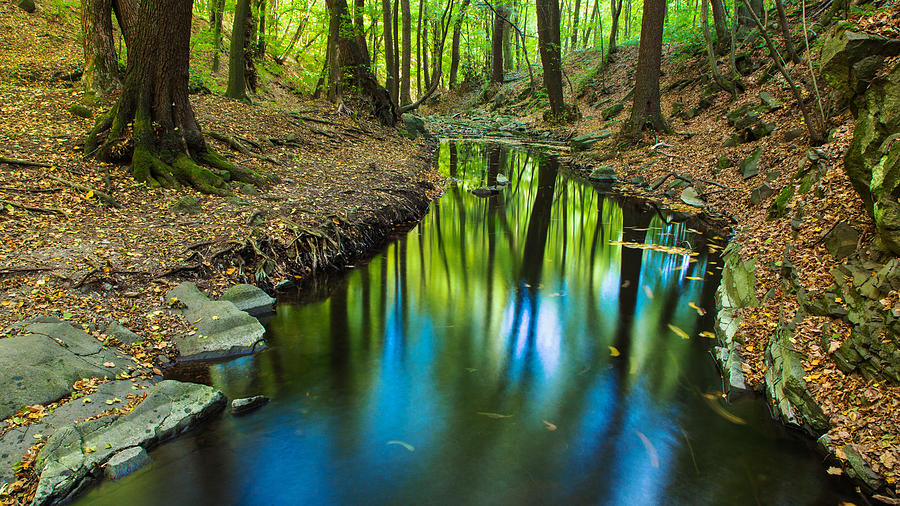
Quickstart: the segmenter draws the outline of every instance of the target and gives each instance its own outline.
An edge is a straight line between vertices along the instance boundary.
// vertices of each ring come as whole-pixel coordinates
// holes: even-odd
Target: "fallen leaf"
[[[403,441],[396,440],[392,440],[392,441],[387,442],[387,445],[399,445],[411,452],[415,452],[415,447]]]
[[[647,451],[650,461],[651,467],[655,468],[659,468],[659,459],[657,451],[649,439],[641,431],[636,431],[637,435],[641,440],[644,446]]]
[[[476,414],[490,418],[495,419],[510,418],[514,415],[506,415],[497,413],[489,412],[477,412]]]
[[[715,339],[716,337],[715,333],[708,331],[707,331],[700,332],[699,336],[706,337],[711,339]]]
[[[103,362],[103,364],[102,364],[104,367],[113,368],[115,367],[115,364],[112,362],[106,361],[108,362]]]
[[[547,430],[549,431],[553,431],[557,430],[557,426],[556,425],[545,420],[542,420],[545,425]]]
[[[699,316],[704,316],[707,312],[705,309],[698,306],[692,301],[690,303],[689,301],[689,306],[697,312]]]
[[[616,347],[612,346],[609,346],[610,354],[610,356],[615,357],[621,356],[619,351]]]
[[[825,471],[830,475],[836,475],[834,476],[842,475],[843,473],[842,469],[841,469],[837,467],[830,467]]]
[[[678,327],[672,324],[667,324],[668,328],[674,333],[683,339],[690,339],[690,336],[688,334]]]

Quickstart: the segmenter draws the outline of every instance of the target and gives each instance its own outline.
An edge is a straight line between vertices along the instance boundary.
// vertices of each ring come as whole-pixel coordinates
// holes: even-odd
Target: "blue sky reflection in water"
[[[770,421],[764,402],[751,399],[728,405],[719,398],[720,380],[709,352],[712,342],[699,333],[710,330],[718,264],[707,239],[647,205],[606,195],[559,172],[557,161],[536,151],[480,143],[444,142],[439,153],[440,169],[455,181],[421,224],[368,263],[336,278],[316,281],[280,303],[268,335],[270,351],[192,371],[233,398],[264,393],[274,400],[259,412],[238,419],[227,415],[201,430],[152,451],[155,463],[118,483],[106,483],[83,498],[84,504],[448,504],[838,504],[844,495],[808,446]],[[499,174],[511,181],[501,195],[477,199],[469,190],[496,183]],[[655,247],[626,247],[623,242]]]

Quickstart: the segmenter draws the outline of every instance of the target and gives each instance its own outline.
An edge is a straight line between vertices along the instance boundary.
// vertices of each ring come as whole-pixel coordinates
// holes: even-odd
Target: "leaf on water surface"
[[[740,425],[744,425],[747,423],[743,419],[729,412],[722,407],[715,396],[709,395],[704,395],[704,399],[712,410],[717,414],[732,423]]]
[[[614,346],[609,346],[610,354],[610,356],[615,357],[621,356],[620,355],[620,353],[618,349]]]
[[[545,420],[542,420],[545,425],[547,430],[549,431],[553,431],[557,430],[557,426],[556,425]]]
[[[655,468],[659,468],[659,459],[657,451],[654,446],[646,435],[639,431],[635,431],[641,440],[648,454],[650,461],[651,467]]]
[[[699,316],[704,316],[707,312],[705,309],[698,306],[692,301],[690,303],[689,301],[689,306],[697,312]]]
[[[825,471],[830,475],[836,475],[834,476],[842,475],[843,473],[842,469],[837,467],[830,467]]]
[[[475,368],[466,368],[465,370],[470,373],[476,372],[478,370]]]
[[[506,415],[498,413],[488,412],[477,412],[476,414],[490,418],[495,419],[511,418],[514,415]]]
[[[644,284],[643,289],[643,290],[645,294],[649,299],[653,299],[654,297],[653,291],[651,290],[649,286],[645,285]]]
[[[689,280],[696,281],[702,281],[705,279],[702,277],[691,276],[687,276],[684,278]]]
[[[712,339],[716,339],[716,335],[712,332],[708,331],[707,331],[700,332],[699,336],[706,337]]]
[[[684,331],[678,327],[672,324],[667,324],[668,328],[674,333],[683,339],[690,339],[690,336]]]
[[[387,445],[397,445],[401,446],[407,450],[411,452],[415,451],[415,447],[403,441],[396,440],[392,440],[387,442]]]

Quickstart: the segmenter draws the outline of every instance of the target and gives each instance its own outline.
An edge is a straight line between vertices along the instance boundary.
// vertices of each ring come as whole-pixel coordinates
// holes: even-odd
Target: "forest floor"
[[[602,164],[615,169],[621,181],[639,177],[650,183],[672,173],[708,182],[702,195],[712,210],[735,220],[732,240],[741,246],[741,257],[756,259],[756,298],[762,303],[740,312],[739,348],[747,381],[757,389],[763,389],[766,343],[781,321],[790,321],[799,309],[796,296],[784,290],[780,266],[787,260],[796,267],[798,281],[811,295],[821,294],[834,283],[830,271],[840,264],[825,247],[824,237],[839,221],[847,222],[860,233],[859,250],[869,252],[875,239],[874,225],[843,169],[843,154],[852,139],[855,121],[847,108],[836,107],[836,99],[820,79],[818,85],[824,88],[826,112],[831,110],[829,142],[818,147],[828,170],[819,182],[820,191],[797,192],[786,206],[791,210],[803,209],[803,219],[796,219],[793,211],[780,218],[769,219],[769,207],[782,188],[798,185],[797,172],[810,165],[806,157],[811,148],[802,119],[782,75],[766,70],[772,63],[765,49],[738,48],[750,55],[750,70],[743,78],[746,90],[735,99],[722,90],[711,95],[712,105],[688,120],[676,113],[696,107],[709,80],[707,62],[702,46],[666,46],[663,55],[662,108],[672,133],[646,132],[642,143],[623,143],[615,135],[594,145],[590,150],[572,156],[587,174]],[[848,323],[830,318],[807,316],[792,341],[802,356],[808,386],[831,421],[830,439],[840,459],[845,445],[853,445],[895,493],[900,463],[900,387],[841,372],[831,354],[850,333]],[[565,57],[566,101],[578,106],[583,118],[571,125],[549,125],[542,120],[543,107],[528,99],[519,101],[527,79],[505,85],[485,99],[483,91],[449,95],[435,109],[444,114],[507,115],[535,130],[555,129],[560,136],[571,137],[601,131],[616,132],[629,117],[638,46],[620,47],[612,64],[596,74],[601,56],[598,50],[576,51]],[[761,118],[776,125],[774,134],[728,148],[722,144],[735,132],[725,114],[745,104],[759,105],[761,92],[768,92],[783,105]],[[738,163],[760,147],[759,175],[743,179]],[[668,208],[697,213],[679,199],[678,191],[665,195],[664,186],[650,198],[661,199]],[[774,190],[773,196],[754,205],[750,195],[765,182]],[[787,64],[795,78],[809,74],[805,65]],[[604,119],[604,110],[615,103],[625,105],[622,111]],[[832,344],[823,348],[822,332],[829,332]],[[722,157],[732,160],[733,166],[719,168]],[[579,94],[576,83],[591,82]],[[839,475],[843,470],[832,466],[827,472]]]
[[[82,142],[94,122],[69,112],[72,105],[86,105],[95,118],[109,108],[114,96],[86,102],[77,75],[83,59],[74,27],[52,12],[26,13],[7,0],[0,3],[0,156],[38,164],[0,163],[0,340],[23,333],[21,322],[46,315],[66,321],[115,346],[101,331],[114,319],[146,339],[133,348],[118,347],[133,357],[135,378],[174,358],[173,338],[187,330],[183,320],[155,310],[164,306],[166,292],[186,279],[215,295],[241,281],[271,287],[331,266],[339,267],[379,245],[396,225],[419,219],[442,186],[424,141],[409,141],[399,131],[337,113],[333,105],[279,93],[279,101],[252,105],[212,95],[190,96],[202,129],[239,140],[244,153],[208,136],[209,145],[231,160],[282,179],[264,190],[234,184],[232,198],[204,196],[187,187],[177,191],[149,188],[134,181],[127,168],[82,159]],[[21,422],[12,417],[0,423],[0,431]],[[100,198],[108,194],[116,206]]]

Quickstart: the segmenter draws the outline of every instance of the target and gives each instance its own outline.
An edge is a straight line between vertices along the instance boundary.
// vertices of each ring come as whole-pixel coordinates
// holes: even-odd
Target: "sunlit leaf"
[[[645,285],[644,284],[643,289],[643,290],[645,294],[649,299],[653,299],[654,295],[652,290],[651,290],[649,286]]]
[[[639,431],[635,431],[641,440],[648,454],[650,461],[651,467],[655,468],[659,468],[659,458],[658,453],[654,446],[646,435]]]
[[[716,335],[712,332],[708,331],[707,331],[700,332],[699,336],[706,337],[712,339],[716,339]]]
[[[392,440],[387,442],[387,445],[397,445],[401,446],[407,450],[411,452],[414,452],[415,450],[414,446],[410,445],[410,444],[403,441],[396,440]]]
[[[510,418],[514,415],[508,415],[490,412],[477,412],[476,414],[490,418],[495,419]]]
[[[704,316],[707,312],[705,309],[698,306],[692,301],[690,303],[689,301],[689,306],[697,312],[699,316]]]
[[[678,327],[672,324],[667,324],[668,328],[674,333],[683,339],[690,339],[690,336],[684,331]]]
[[[557,426],[556,425],[545,420],[542,420],[545,425],[547,430],[549,431],[553,431],[557,430]]]
[[[696,281],[703,281],[704,279],[705,278],[693,276],[686,276],[685,279]]]
[[[740,425],[745,425],[746,423],[743,419],[725,410],[719,403],[718,399],[714,396],[708,396],[704,395],[704,399],[711,409],[718,415],[732,423]]]
[[[610,354],[610,356],[615,357],[621,356],[619,351],[616,347],[612,346],[609,346]]]

